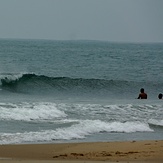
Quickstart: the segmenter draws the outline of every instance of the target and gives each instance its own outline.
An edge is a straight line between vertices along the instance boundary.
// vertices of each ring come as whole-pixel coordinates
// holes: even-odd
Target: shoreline
[[[23,162],[31,162],[35,163],[40,162],[58,162],[67,163],[71,162],[76,163],[87,163],[98,162],[96,163],[105,162],[122,162],[135,163],[140,162],[163,163],[163,140],[146,140],[144,141],[132,141],[118,142],[97,142],[75,143],[71,143],[49,144],[24,144],[4,145],[0,145],[0,162],[13,162],[13,163],[18,161]]]

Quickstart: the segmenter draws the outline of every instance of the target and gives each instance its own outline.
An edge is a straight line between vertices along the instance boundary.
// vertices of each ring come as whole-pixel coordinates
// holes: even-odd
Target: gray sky
[[[46,39],[61,40],[77,39],[92,40],[124,41],[127,42],[163,42],[163,0],[0,0],[0,38]]]

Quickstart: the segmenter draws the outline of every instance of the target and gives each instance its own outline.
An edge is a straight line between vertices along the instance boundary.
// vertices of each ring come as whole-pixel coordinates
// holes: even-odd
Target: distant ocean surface
[[[83,142],[111,141],[142,140],[149,140],[163,139],[163,100],[158,99],[158,94],[163,92],[163,43],[120,43],[97,41],[63,41],[41,40],[0,39],[0,144],[48,143]],[[144,88],[148,96],[147,100],[137,100],[140,88]]]

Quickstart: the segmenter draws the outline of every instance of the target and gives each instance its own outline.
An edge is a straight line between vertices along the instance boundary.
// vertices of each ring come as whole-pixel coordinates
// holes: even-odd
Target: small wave
[[[163,120],[150,119],[149,121],[148,121],[150,125],[156,126],[159,127],[163,127]]]
[[[58,109],[56,104],[54,103],[23,103],[15,104],[11,103],[5,104],[7,103],[1,103],[0,106],[1,111],[0,118],[2,120],[10,120],[27,121],[44,121],[49,120],[47,121],[53,120],[57,118],[62,118],[68,116],[64,113],[65,112]]]
[[[141,122],[127,122],[123,123],[119,122],[105,122],[98,120],[83,120],[78,123],[66,128],[58,128],[55,130],[48,130],[37,132],[13,133],[6,133],[0,134],[0,144],[7,144],[31,142],[45,142],[57,140],[66,140],[79,139],[83,139],[89,135],[102,132],[118,132],[116,133],[124,132],[128,133],[137,132],[150,132],[154,131],[146,124]]]

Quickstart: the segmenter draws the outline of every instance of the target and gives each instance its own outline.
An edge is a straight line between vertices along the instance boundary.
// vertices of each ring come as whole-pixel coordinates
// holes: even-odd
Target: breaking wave
[[[42,75],[30,74],[26,74],[14,76],[11,75],[6,77],[1,78],[1,89],[2,89],[14,92],[29,93],[44,93],[44,94],[52,92],[58,93],[62,93],[81,94],[85,93],[86,94],[94,93],[98,92],[98,95],[119,95],[122,97],[123,93],[129,92],[129,95],[138,91],[141,87],[145,85],[145,87],[149,89],[147,90],[152,90],[152,92],[156,91],[157,92],[163,87],[163,83],[145,83],[129,81],[121,80],[117,80],[95,79],[74,78],[64,77],[50,77]]]

